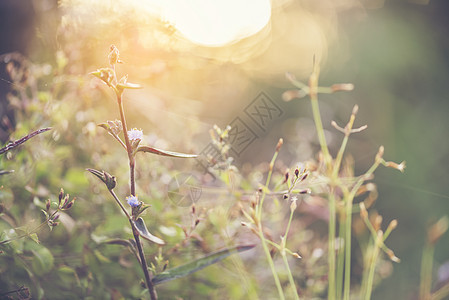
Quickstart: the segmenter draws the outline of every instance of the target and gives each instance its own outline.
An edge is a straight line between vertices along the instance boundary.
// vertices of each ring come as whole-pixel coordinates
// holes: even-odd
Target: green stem
[[[262,211],[263,205],[270,182],[273,171],[275,161],[278,155],[280,148],[282,144],[282,139],[278,143],[277,147],[269,166],[269,170],[264,188],[263,187],[261,199],[257,205],[256,210],[256,221],[258,230],[258,234],[262,244],[264,251],[266,257],[269,265],[279,294],[279,298],[282,300],[285,299],[282,287],[271,256],[263,231],[262,224]]]
[[[346,199],[346,208],[345,213],[346,217],[345,228],[345,238],[344,242],[345,250],[345,259],[344,280],[344,290],[343,299],[349,300],[350,288],[350,281],[351,259],[351,237],[352,215],[352,205],[354,196],[350,193]]]
[[[340,215],[339,222],[340,226],[339,227],[339,233],[338,235],[340,239],[340,243],[338,249],[337,261],[336,282],[336,299],[341,299],[342,295],[343,287],[344,263],[344,247],[342,247],[342,239],[344,242],[345,238],[344,235],[345,233],[343,223],[344,225],[344,220],[346,216],[342,213]]]
[[[350,282],[351,260],[351,234],[352,218],[352,214],[353,202],[355,195],[363,183],[365,182],[366,178],[369,178],[377,168],[381,162],[381,159],[376,159],[376,161],[364,175],[360,177],[349,193],[345,187],[344,191],[346,208],[345,212],[346,216],[345,229],[345,239],[344,243],[345,249],[345,263],[344,290],[343,299],[349,300],[350,292]]]
[[[338,153],[337,154],[335,161],[332,175],[332,179],[337,179],[341,164],[344,152],[346,148],[353,126],[355,119],[356,108],[351,115],[350,119],[348,123],[345,128],[345,135],[341,145]]]
[[[291,209],[289,220],[286,229],[285,233],[282,239],[281,250],[280,252],[282,256],[287,271],[289,282],[293,292],[294,298],[297,300],[299,300],[299,294],[298,296],[296,285],[293,278],[286,255],[285,247],[286,245],[287,237],[290,229],[292,218],[293,220],[294,209]]]
[[[121,145],[127,152],[127,148],[126,146],[120,138],[120,137],[115,134],[116,133],[110,132],[109,132]]]
[[[10,242],[21,239],[22,238],[28,237],[34,233],[36,233],[40,231],[42,227],[46,225],[50,219],[52,219],[58,211],[59,210],[56,210],[43,222],[36,227],[32,230],[26,233],[19,236],[14,237],[0,242],[0,245],[9,243]]]
[[[109,191],[115,200],[130,221],[132,220],[132,218],[121,202],[118,198],[114,191],[113,190],[109,190]]]
[[[282,252],[281,254],[286,268],[288,272],[288,277],[290,285],[292,289],[292,292],[294,296],[294,299],[298,300],[300,299],[298,295],[295,283],[289,265],[285,252]]]
[[[434,247],[431,243],[427,243],[423,251],[421,266],[421,272],[420,295],[420,300],[426,300],[430,299],[431,292],[432,270],[433,265]]]
[[[369,273],[366,285],[366,293],[364,298],[362,299],[369,300],[370,300],[373,286],[374,277],[375,269],[380,250],[380,246],[379,244],[382,235],[378,235],[374,244],[374,250],[372,255],[370,261]]]
[[[313,116],[318,138],[328,173],[331,169],[331,158],[325,137],[319,107],[317,94],[318,90],[318,83],[319,69],[318,65],[315,65],[313,72],[309,80],[309,92],[311,103]],[[331,300],[335,299],[335,242],[336,220],[336,202],[333,189],[332,187],[329,196],[329,225],[328,248],[328,259],[329,269],[328,280],[329,284],[328,299]]]
[[[335,288],[336,290],[335,281],[335,270],[336,266],[335,257],[335,244],[336,222],[336,201],[334,193],[334,189],[332,188],[329,195],[329,217],[328,250],[328,261],[329,267],[328,280],[329,284],[328,293],[328,299],[335,299]]]
[[[281,284],[277,273],[275,269],[274,263],[273,261],[264,236],[262,227],[260,223],[259,224],[258,231],[259,237],[261,240],[264,252],[271,270],[273,277],[275,281],[275,284],[277,288],[279,296],[279,299],[284,300],[285,298]]]
[[[325,162],[328,168],[330,167],[330,156],[325,137],[324,133],[324,129],[323,127],[319,109],[318,99],[316,94],[312,94],[310,95],[311,99],[312,110],[318,137],[319,143],[324,156]]]
[[[441,300],[446,298],[449,294],[449,283],[442,287],[437,291],[432,294],[430,299],[433,300]]]
[[[120,114],[125,142],[129,160],[130,172],[130,191],[131,195],[135,196],[135,159],[133,153],[132,147],[128,136],[127,126],[125,117],[124,112],[123,103],[121,94],[117,93],[117,98]]]
[[[266,181],[265,185],[260,202],[257,208],[257,217],[260,222],[261,219],[262,209],[263,205],[271,178],[273,171],[275,161],[278,155],[278,150],[276,150],[269,165],[269,170]]]

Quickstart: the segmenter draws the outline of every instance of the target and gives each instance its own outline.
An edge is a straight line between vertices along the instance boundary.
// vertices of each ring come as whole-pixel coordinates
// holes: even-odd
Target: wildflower
[[[131,141],[136,140],[142,140],[143,134],[142,130],[139,130],[135,128],[131,129],[133,130],[128,131],[128,136]]]
[[[140,203],[137,197],[132,195],[126,198],[127,202],[130,206],[134,208],[134,207],[138,207],[140,204]]]

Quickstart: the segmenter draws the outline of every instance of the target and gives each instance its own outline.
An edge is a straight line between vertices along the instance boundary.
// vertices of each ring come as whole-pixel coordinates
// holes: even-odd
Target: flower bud
[[[59,204],[60,204],[62,199],[64,195],[64,190],[61,188],[59,195]]]
[[[285,176],[284,179],[283,183],[285,184],[288,180],[289,176],[289,174],[288,169],[287,171],[284,176]]]
[[[362,201],[359,205],[360,209],[360,215],[363,219],[367,219],[368,217],[368,213],[366,209],[365,205]]]
[[[279,152],[280,149],[283,144],[283,140],[284,139],[280,138],[276,147],[276,152]]]
[[[384,153],[384,146],[380,146],[377,154],[376,155],[376,161],[381,161]]]
[[[65,207],[65,210],[68,210],[73,206],[74,202],[75,199],[74,199],[68,203]]]
[[[333,84],[331,87],[332,92],[343,91],[352,91],[354,89],[354,85],[350,83],[345,83],[343,84]]]
[[[394,252],[390,249],[389,248],[386,252],[386,253],[393,262],[399,263],[400,261],[400,259],[399,258],[395,256]]]
[[[311,194],[311,190],[309,189],[303,189],[305,190],[301,190],[297,193],[302,194]]]
[[[300,99],[306,96],[308,94],[303,90],[287,90],[289,91],[285,91],[282,95],[282,99],[286,102],[288,102],[296,98]]]
[[[398,170],[403,173],[405,169],[406,165],[405,161],[404,161],[399,164],[389,161],[390,162],[386,162],[385,165],[387,167],[393,168]]]
[[[308,177],[309,173],[305,173],[300,180],[301,181],[303,181]]]
[[[119,62],[119,52],[118,48],[114,45],[111,45],[110,48],[110,52],[108,56],[109,61],[110,65],[114,65]]]
[[[387,229],[387,231],[391,231],[394,230],[397,226],[398,225],[398,221],[395,219],[393,219],[390,223]]]
[[[116,177],[111,175],[108,173],[104,171],[103,170],[104,182],[109,190],[111,190],[115,188],[117,181],[116,182]]]

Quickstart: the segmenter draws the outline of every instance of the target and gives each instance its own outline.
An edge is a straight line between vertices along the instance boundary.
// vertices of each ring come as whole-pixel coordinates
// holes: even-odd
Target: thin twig
[[[48,131],[52,129],[51,127],[47,127],[49,128],[45,128],[37,130],[15,141],[10,143],[4,147],[0,149],[0,155],[22,144],[33,137],[41,133]]]

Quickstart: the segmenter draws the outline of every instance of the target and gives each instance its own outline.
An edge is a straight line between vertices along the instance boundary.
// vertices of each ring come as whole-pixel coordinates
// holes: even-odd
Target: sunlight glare
[[[269,0],[218,0],[214,1],[206,0],[192,0],[188,1],[178,0],[160,2],[163,17],[169,22],[187,39],[196,44],[204,46],[217,47],[231,44],[244,38],[255,34],[267,25],[271,16],[271,5]]]

